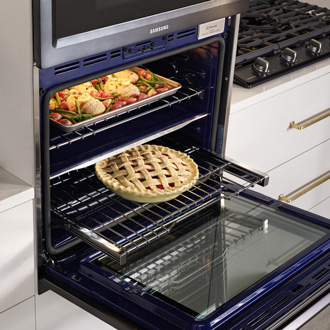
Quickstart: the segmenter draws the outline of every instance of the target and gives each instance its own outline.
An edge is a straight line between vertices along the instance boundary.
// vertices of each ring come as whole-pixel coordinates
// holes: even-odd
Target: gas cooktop
[[[251,0],[249,10],[241,15],[237,49],[234,83],[243,87],[250,88],[330,56],[330,9],[295,0]]]

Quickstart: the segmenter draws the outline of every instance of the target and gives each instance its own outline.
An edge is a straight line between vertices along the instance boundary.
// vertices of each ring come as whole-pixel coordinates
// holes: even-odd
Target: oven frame
[[[36,63],[33,69],[34,95],[34,118],[35,122],[36,160],[36,198],[37,240],[37,259],[38,293],[41,294],[50,289],[71,301],[96,316],[100,318],[119,329],[137,329],[137,326],[114,312],[109,316],[109,310],[106,311],[100,304],[95,308],[95,302],[81,295],[68,287],[64,289],[61,283],[55,284],[44,278],[45,274],[44,266],[49,262],[48,252],[44,250],[43,241],[44,234],[43,221],[45,216],[44,203],[44,198],[49,199],[49,195],[45,183],[49,181],[49,176],[48,169],[44,168],[42,159],[45,147],[43,138],[44,134],[47,135],[48,127],[45,132],[45,123],[40,126],[40,107],[42,106],[40,100],[44,92],[39,85],[39,68]],[[218,120],[222,121],[221,125],[224,125],[229,116],[229,95],[233,78],[233,73],[234,63],[233,56],[236,37],[238,32],[239,20],[239,14],[230,17],[230,28],[220,39],[227,39],[224,45],[225,49],[224,58],[219,59],[220,62],[218,76],[219,84],[222,84],[222,94],[217,95],[216,105],[219,109],[217,113],[222,113],[221,118],[214,117],[212,137],[212,148],[215,149],[218,125]],[[201,41],[187,46],[188,49],[196,48],[199,44],[206,44],[210,42]],[[151,57],[160,58],[169,56],[168,52]],[[131,64],[126,64],[120,67],[116,67],[116,71],[129,67]],[[138,63],[145,63],[151,60],[147,57]],[[175,49],[169,52],[174,54],[181,52]],[[219,39],[218,37],[211,37],[204,40]],[[229,61],[230,65],[223,65],[225,61]],[[222,149],[224,152],[224,143]],[[223,101],[219,102],[222,97]],[[223,113],[227,114],[224,117]]]
[[[44,272],[45,265],[49,260],[47,255],[43,249],[42,242],[43,232],[42,224],[43,214],[42,203],[43,195],[47,193],[42,183],[44,180],[44,170],[41,166],[41,161],[43,144],[40,130],[36,129],[35,133],[36,143],[36,202],[37,232],[38,242],[37,240],[38,256],[38,292],[40,294],[48,290],[52,290],[92,314],[118,329],[142,329],[141,327],[113,311],[109,311],[109,309],[64,284],[53,279],[49,279]],[[221,98],[223,101],[220,106],[220,115],[218,123],[222,125],[224,133],[221,154],[225,154],[226,137],[227,125],[229,117],[229,113],[231,89],[233,78],[235,60],[233,54],[233,49],[235,49],[237,37],[239,21],[239,15],[231,16],[231,26],[226,37],[227,41],[225,46],[230,45],[229,50],[225,55],[225,63],[231,63],[227,66],[225,65],[222,74],[222,81]],[[39,129],[40,111],[40,106],[39,83],[38,76],[39,70],[37,65],[33,69],[34,79],[34,102],[35,126]],[[317,294],[317,296],[321,295],[327,288],[323,287]],[[295,211],[291,206],[284,209]],[[257,193],[256,198],[261,198]],[[281,207],[282,203],[276,206]],[[316,299],[315,295],[312,299]]]

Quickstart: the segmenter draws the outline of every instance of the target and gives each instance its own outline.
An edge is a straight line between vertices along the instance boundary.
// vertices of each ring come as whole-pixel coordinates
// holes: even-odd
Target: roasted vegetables
[[[162,80],[149,70],[141,69],[135,70],[125,70],[103,77],[92,80],[55,93],[49,103],[49,118],[63,125],[72,125],[77,123],[100,115],[107,112],[117,110],[131,104],[136,103],[163,92],[167,91],[173,87]]]

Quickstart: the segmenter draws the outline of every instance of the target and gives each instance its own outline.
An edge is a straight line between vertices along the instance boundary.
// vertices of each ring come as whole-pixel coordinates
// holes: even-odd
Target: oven
[[[329,289],[330,264],[329,251],[330,224],[329,220],[288,205],[253,191],[254,185],[267,186],[268,175],[225,156],[225,144],[240,14],[247,10],[249,2],[244,0],[186,1],[179,3],[168,1],[156,9],[149,0],[142,5],[135,1],[95,1],[34,1],[34,23],[36,148],[38,285],[39,294],[51,290],[119,329],[259,329],[279,327],[306,305],[322,295]],[[199,172],[198,181],[193,187],[171,200],[155,203],[133,202],[117,195],[99,180],[95,172],[95,163],[144,144],[161,145],[187,154],[197,163]],[[70,126],[54,120],[56,109],[64,118],[68,109],[61,107],[60,93],[89,81],[102,90],[103,78],[131,68],[149,71],[153,76],[167,82],[171,88],[164,92],[94,117],[83,118],[76,103],[79,120],[69,116]],[[52,99],[56,105],[50,110]]]

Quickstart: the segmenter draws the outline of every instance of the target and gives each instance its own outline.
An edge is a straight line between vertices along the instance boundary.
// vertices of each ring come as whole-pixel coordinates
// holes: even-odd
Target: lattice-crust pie
[[[153,145],[140,145],[115,156],[108,158],[96,163],[95,168],[98,178],[115,193],[126,199],[142,203],[146,202],[154,203],[166,201],[175,198],[185,191],[191,188],[196,182],[198,178],[198,168],[196,164],[188,155],[172,149],[163,146]]]

